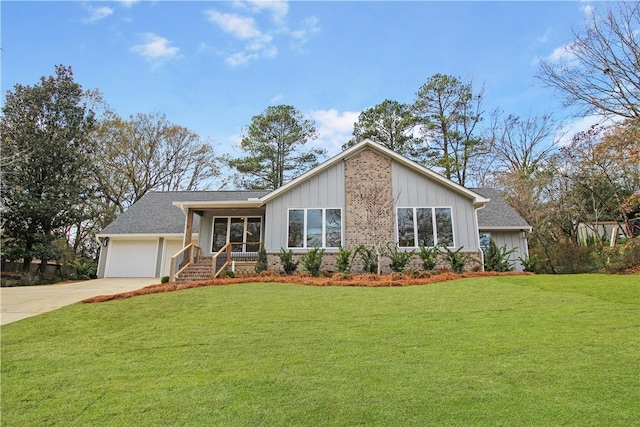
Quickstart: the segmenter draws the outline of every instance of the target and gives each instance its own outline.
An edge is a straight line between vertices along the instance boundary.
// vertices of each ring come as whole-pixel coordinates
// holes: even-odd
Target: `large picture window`
[[[401,247],[417,247],[422,245],[430,248],[436,244],[444,244],[449,247],[454,247],[454,238],[451,208],[446,207],[440,208],[397,208],[397,227],[398,245]]]
[[[241,245],[234,245],[232,250],[238,252],[258,252],[261,239],[262,217],[215,217],[213,221],[212,252],[215,253],[228,243],[248,243]]]
[[[312,248],[316,247],[331,248],[338,248],[342,243],[342,228],[341,209],[290,209],[288,212],[288,225],[287,246],[290,248]]]

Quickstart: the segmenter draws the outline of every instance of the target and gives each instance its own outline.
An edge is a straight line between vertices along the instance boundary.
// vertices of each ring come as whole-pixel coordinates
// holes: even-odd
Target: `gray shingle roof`
[[[100,234],[165,234],[176,233],[180,234],[184,232],[185,216],[180,208],[173,206],[172,202],[189,201],[238,201],[261,197],[268,191],[174,191],[172,192],[150,192],[146,194],[105,228]],[[194,230],[199,230],[199,215],[194,215]]]
[[[262,197],[269,191],[178,191],[176,192],[149,192],[122,214],[102,231],[101,235],[124,234],[180,234],[184,232],[185,217],[180,208],[173,206],[173,202],[190,201],[238,201]],[[483,196],[491,199],[484,208],[478,211],[478,219],[479,227],[484,229],[509,227],[514,228],[529,228],[529,224],[508,204],[497,190],[489,188],[476,188],[471,190]],[[195,215],[194,220],[194,230],[199,230],[199,216]]]
[[[478,221],[479,227],[484,229],[495,228],[503,228],[507,227],[514,228],[521,228],[528,229],[530,226],[505,200],[499,191],[494,188],[474,188],[470,190],[490,199],[485,208],[478,210]]]

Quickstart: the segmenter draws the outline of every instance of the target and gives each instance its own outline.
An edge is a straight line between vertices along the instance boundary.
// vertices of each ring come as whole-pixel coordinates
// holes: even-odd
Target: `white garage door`
[[[154,277],[155,273],[158,251],[158,239],[148,240],[116,240],[112,239],[109,243],[109,253],[105,273],[105,277]]]

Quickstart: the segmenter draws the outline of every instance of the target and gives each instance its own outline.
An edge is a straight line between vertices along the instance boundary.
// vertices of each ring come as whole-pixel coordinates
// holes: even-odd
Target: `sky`
[[[573,37],[572,31],[584,28],[585,18],[606,3],[578,1],[539,2],[475,1],[178,1],[0,1],[1,25],[1,99],[16,84],[35,85],[41,76],[54,75],[54,65],[72,66],[75,80],[86,89],[100,89],[111,108],[123,117],[139,113],[164,113],[172,123],[189,128],[213,145],[217,153],[238,156],[243,127],[270,105],[290,104],[315,122],[320,137],[308,144],[325,148],[330,156],[338,153],[351,134],[359,113],[388,99],[406,103],[414,102],[417,90],[437,72],[472,81],[475,90],[485,89],[484,111],[488,113],[496,109],[523,117],[550,113],[565,121],[560,96],[535,78],[541,58],[553,61],[561,57]],[[576,119],[566,126],[579,131],[589,123]]]

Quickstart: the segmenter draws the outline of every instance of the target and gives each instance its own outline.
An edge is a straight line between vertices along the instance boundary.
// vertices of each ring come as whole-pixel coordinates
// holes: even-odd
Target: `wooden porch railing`
[[[261,243],[259,242],[229,242],[220,249],[212,258],[212,266],[213,278],[217,277],[223,270],[234,262],[253,262],[257,261],[257,253]],[[250,249],[255,249],[255,251],[250,251]]]
[[[202,249],[193,243],[190,243],[174,255],[171,259],[170,270],[169,283],[175,283],[176,277],[186,269],[190,265],[194,263],[198,263],[200,260]]]

